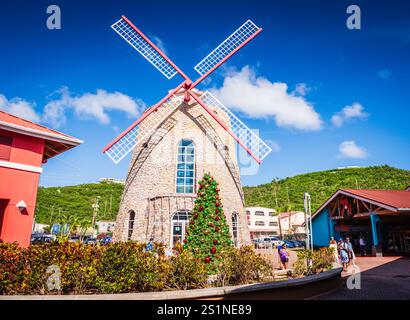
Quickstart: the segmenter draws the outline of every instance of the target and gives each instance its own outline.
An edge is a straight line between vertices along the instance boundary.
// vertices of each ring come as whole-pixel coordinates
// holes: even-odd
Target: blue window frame
[[[194,193],[195,167],[195,148],[193,142],[190,140],[181,140],[178,145],[177,160],[176,188],[176,193]]]

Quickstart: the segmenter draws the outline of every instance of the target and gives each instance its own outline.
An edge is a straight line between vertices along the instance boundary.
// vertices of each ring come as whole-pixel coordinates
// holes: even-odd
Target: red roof
[[[27,128],[46,133],[48,133],[70,138],[75,139],[75,138],[57,131],[49,128],[30,121],[10,114],[3,111],[0,111],[0,122],[6,122],[6,123],[22,127]]]
[[[339,189],[324,203],[320,206],[312,216],[313,218],[320,212],[334,199],[340,194],[360,199],[367,202],[372,203],[391,211],[396,212],[404,212],[402,211],[410,212],[410,190],[390,190],[368,189]]]
[[[396,210],[403,209],[410,209],[410,191],[404,190],[388,190],[366,189],[340,189],[346,192],[355,196],[361,197],[372,201],[392,207],[398,209]]]
[[[0,129],[16,132],[21,134],[43,138],[46,142],[43,160],[45,160],[74,147],[82,143],[82,141],[76,138],[41,125],[33,122],[10,114],[0,110]]]

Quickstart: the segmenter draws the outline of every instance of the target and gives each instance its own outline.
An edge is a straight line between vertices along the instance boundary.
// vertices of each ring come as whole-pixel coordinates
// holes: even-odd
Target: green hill
[[[81,218],[87,219],[91,221],[93,214],[93,205],[96,201],[96,197],[99,196],[98,202],[99,206],[97,220],[115,220],[119,205],[123,189],[123,185],[119,184],[102,182],[103,183],[92,183],[73,186],[57,187],[51,187],[47,188],[41,187],[38,189],[36,210],[35,217],[36,222],[49,224],[51,221],[56,222],[61,215],[75,216]]]
[[[304,174],[252,187],[244,187],[246,206],[261,206],[274,208],[279,212],[290,210],[303,210],[303,196],[305,191],[311,194],[313,211],[338,189],[343,188],[403,189],[410,184],[410,171],[398,169],[386,166],[360,168],[338,169]],[[97,220],[115,220],[123,188],[122,184],[100,183],[92,183],[74,186],[44,188],[40,187],[38,191],[36,211],[36,222],[43,223],[49,223],[57,220],[59,215],[64,214],[91,220],[93,213],[92,205],[98,195],[100,204]]]
[[[246,206],[260,206],[274,208],[279,212],[290,210],[303,210],[303,202],[304,192],[310,192],[313,212],[338,189],[343,188],[378,189],[403,189],[410,184],[410,170],[403,170],[387,166],[375,166],[373,167],[355,168],[339,169],[303,174],[261,185],[252,187],[244,187]]]

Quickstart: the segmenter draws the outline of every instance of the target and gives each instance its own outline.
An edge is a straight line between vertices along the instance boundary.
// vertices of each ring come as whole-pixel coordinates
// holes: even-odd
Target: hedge
[[[68,294],[113,293],[138,292],[203,288],[208,286],[249,283],[262,280],[264,276],[270,276],[273,270],[263,258],[256,254],[252,248],[248,247],[226,249],[222,254],[223,258],[217,279],[211,284],[203,261],[196,259],[189,251],[178,248],[177,253],[171,257],[166,257],[164,247],[160,244],[155,244],[154,250],[146,252],[144,243],[131,241],[108,244],[104,246],[65,242],[60,242],[32,245],[28,249],[20,248],[16,244],[0,243],[0,294],[8,295],[15,294]]]

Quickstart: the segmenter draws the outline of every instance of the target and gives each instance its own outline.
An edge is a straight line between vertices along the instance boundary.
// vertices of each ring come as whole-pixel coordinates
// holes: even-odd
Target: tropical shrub
[[[200,259],[195,257],[191,251],[187,250],[183,250],[177,247],[176,250],[176,254],[170,258],[171,266],[171,271],[169,275],[168,283],[170,287],[180,290],[205,287],[207,283],[206,281],[208,276],[205,265]]]
[[[298,258],[294,265],[294,276],[300,276],[320,273],[324,271],[332,269],[332,265],[334,261],[333,249],[326,247],[315,250],[305,250],[307,249],[299,250],[297,253]]]
[[[72,294],[138,292],[183,289],[203,288],[209,285],[208,280],[209,275],[213,273],[208,270],[204,261],[196,256],[189,250],[179,246],[172,257],[166,257],[163,245],[156,243],[152,251],[145,251],[146,244],[131,241],[112,243],[104,246],[65,242],[58,242],[33,245],[26,249],[20,248],[15,244],[0,243],[0,294]],[[270,273],[271,269],[267,263],[249,247],[236,248],[228,246],[225,251],[221,251],[221,260],[218,266],[221,271],[216,285],[240,284],[263,280],[263,276]]]
[[[220,271],[219,276],[219,282],[222,286],[228,284],[241,284],[261,281],[265,277],[272,276],[273,269],[269,263],[259,254],[255,252],[252,246],[244,246],[238,249],[233,247],[227,247],[221,252],[222,260],[218,267]]]

